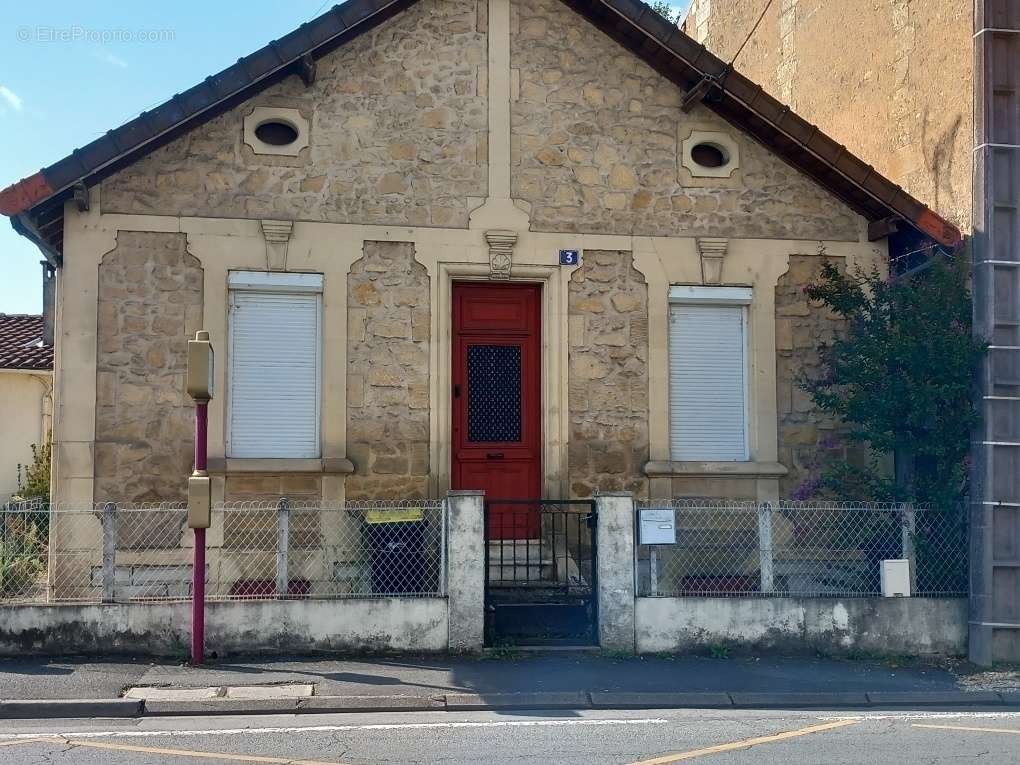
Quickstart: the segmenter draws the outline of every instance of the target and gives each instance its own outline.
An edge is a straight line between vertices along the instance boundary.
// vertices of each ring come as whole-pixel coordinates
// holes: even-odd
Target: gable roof
[[[43,329],[43,317],[39,315],[14,315],[0,314],[0,369],[39,370],[53,370],[53,345],[42,345]]]
[[[839,198],[874,224],[873,239],[895,231],[900,220],[940,245],[956,249],[963,240],[957,228],[771,96],[639,0],[562,0],[563,2],[717,114],[750,135]],[[0,191],[0,213],[13,217],[16,230],[37,242],[49,256],[59,258],[62,251],[62,204],[77,188],[94,185],[142,156],[291,74],[314,78],[314,61],[407,7],[418,0],[348,0],[198,84],[133,119],[50,166]]]

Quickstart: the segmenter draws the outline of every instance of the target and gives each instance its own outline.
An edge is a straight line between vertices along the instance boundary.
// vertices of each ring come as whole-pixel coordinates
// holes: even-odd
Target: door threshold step
[[[597,653],[602,651],[599,646],[587,644],[579,644],[577,645],[511,645],[507,647],[513,650],[530,653],[551,652],[576,652]]]

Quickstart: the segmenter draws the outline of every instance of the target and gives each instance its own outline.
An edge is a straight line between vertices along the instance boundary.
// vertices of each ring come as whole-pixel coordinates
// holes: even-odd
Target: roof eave
[[[964,239],[957,228],[765,92],[761,87],[735,71],[640,0],[562,0],[684,90],[690,90],[702,77],[723,78],[720,99],[705,106],[764,144],[869,220],[898,216],[926,236],[948,248],[957,249]],[[49,258],[58,250],[30,224],[37,213],[60,203],[78,182],[91,186],[168,141],[291,73],[299,73],[305,56],[317,58],[396,13],[417,0],[348,0],[163,104],[143,114],[43,170],[0,191],[0,213],[20,219],[24,231]]]

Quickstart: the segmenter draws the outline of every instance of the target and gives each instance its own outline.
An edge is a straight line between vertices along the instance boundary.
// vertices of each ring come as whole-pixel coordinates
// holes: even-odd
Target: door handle
[[[487,459],[503,459],[504,455],[502,452],[489,452],[485,454]]]

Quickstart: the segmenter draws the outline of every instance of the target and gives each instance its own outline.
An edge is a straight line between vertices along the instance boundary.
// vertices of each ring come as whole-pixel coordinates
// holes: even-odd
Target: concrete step
[[[489,558],[490,566],[497,565],[527,564],[532,565],[540,564],[547,565],[552,563],[552,547],[536,539],[528,540],[511,540],[489,540]]]
[[[520,582],[535,582],[552,580],[555,575],[555,570],[551,562],[543,564],[535,563],[527,564],[523,563],[504,565],[490,562],[489,571],[489,582],[501,582],[511,583]]]

